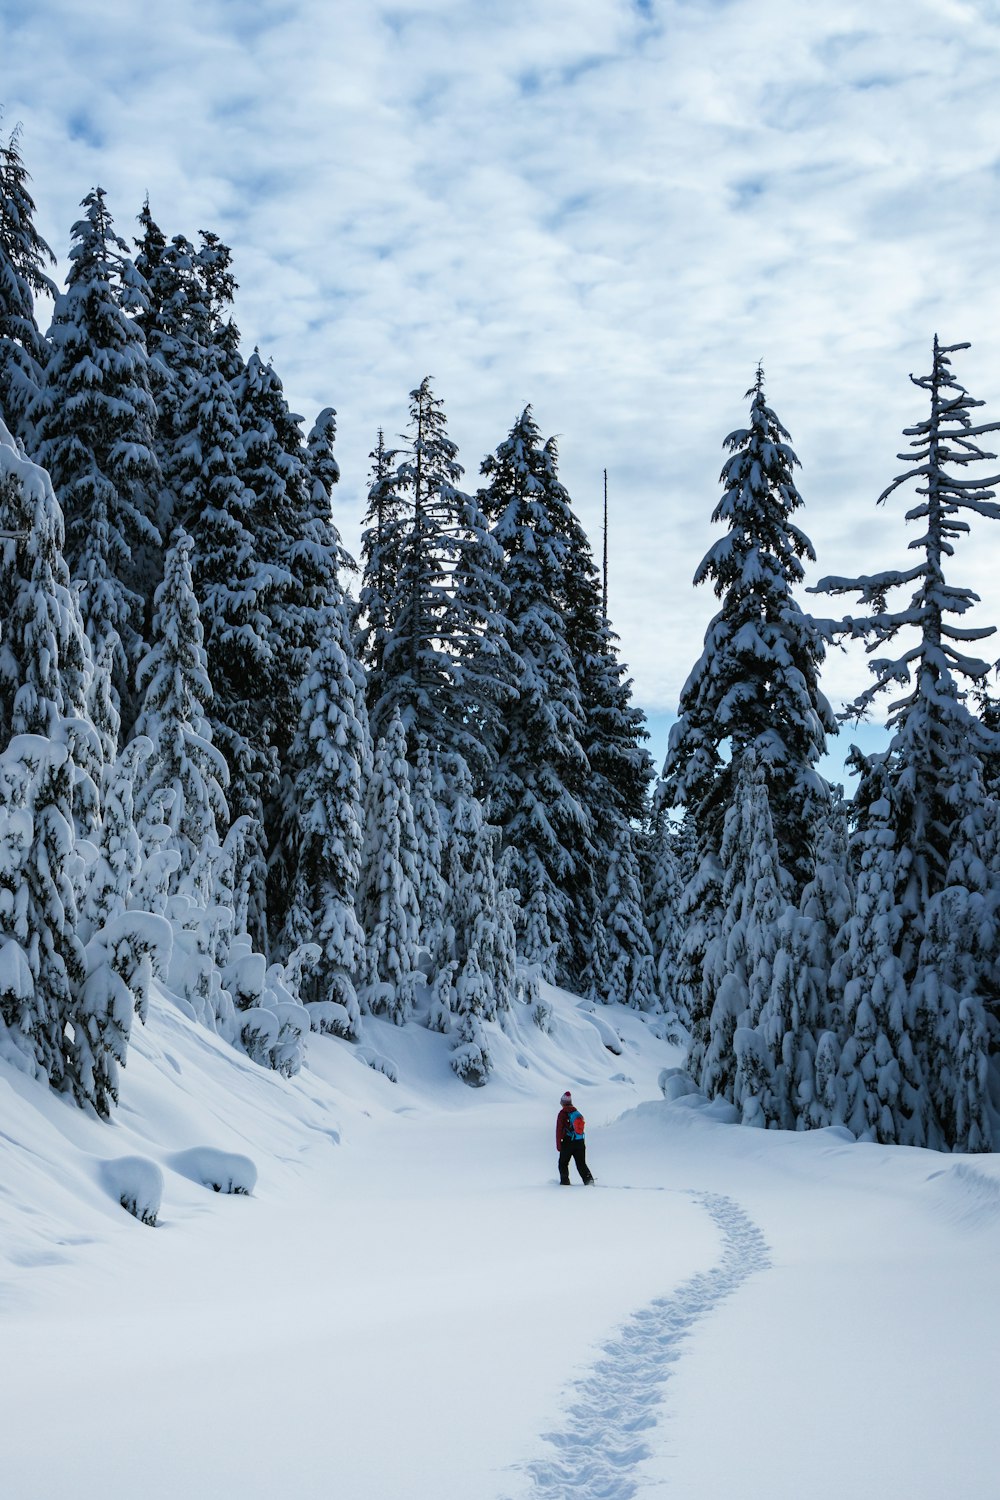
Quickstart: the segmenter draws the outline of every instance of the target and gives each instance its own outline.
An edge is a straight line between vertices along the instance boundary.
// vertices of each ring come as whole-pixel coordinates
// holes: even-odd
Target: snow
[[[676,1083],[679,1052],[656,1036],[662,1020],[617,1007],[606,1012],[623,1052],[614,1057],[574,998],[543,984],[552,1031],[543,1033],[522,1003],[488,1032],[494,1069],[485,1088],[469,1090],[451,1072],[447,1037],[366,1016],[361,1046],[312,1035],[306,1067],[291,1079],[259,1067],[173,1006],[153,983],[147,1026],[134,1026],[118,1111],[104,1124],[0,1061],[0,1283],[3,1494],[25,1500],[72,1494],[75,1500],[274,1500],[394,1500],[428,1493],[441,1500],[621,1500],[647,1492],[680,1500],[876,1500],[993,1500],[1000,1489],[994,1358],[999,1341],[1000,1161],[991,1155],[959,1160],[919,1149],[854,1144],[842,1129],[798,1134],[735,1127],[731,1112]],[[566,1086],[585,1115],[596,1188],[556,1188],[553,1122]],[[123,1212],[114,1186],[153,1187],[163,1184],[155,1229]],[[244,1192],[207,1191],[224,1174]]]

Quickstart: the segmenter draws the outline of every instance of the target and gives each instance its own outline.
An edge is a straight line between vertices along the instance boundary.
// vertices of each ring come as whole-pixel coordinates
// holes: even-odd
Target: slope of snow
[[[696,1094],[665,1103],[656,1077],[678,1058],[644,1018],[618,1009],[600,1013],[620,1038],[620,1056],[572,998],[549,989],[555,1029],[546,1037],[523,1012],[491,1036],[498,1066],[486,1089],[470,1090],[450,1072],[446,1041],[429,1032],[368,1021],[363,1049],[312,1037],[308,1069],[290,1082],[260,1069],[159,1000],[135,1035],[116,1121],[102,1126],[0,1063],[0,1276],[3,1493],[19,1500],[195,1497],[486,1500],[628,1497],[646,1490],[691,1499],[736,1493],[744,1500],[983,1497],[1000,1494],[992,1376],[1000,1326],[995,1270],[1000,1242],[1000,1167],[995,1157],[964,1159],[852,1143],[836,1131],[794,1136],[737,1129]],[[566,1085],[585,1114],[596,1189],[556,1188],[554,1120]],[[163,1179],[155,1229],[120,1207],[121,1181],[152,1185]]]

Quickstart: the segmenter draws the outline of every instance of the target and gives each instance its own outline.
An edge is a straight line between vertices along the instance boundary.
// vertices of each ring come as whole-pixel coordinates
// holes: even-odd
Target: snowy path
[[[591,1372],[576,1384],[566,1426],[543,1437],[556,1448],[556,1456],[527,1464],[533,1495],[539,1500],[629,1500],[640,1490],[639,1464],[650,1455],[641,1434],[656,1424],[663,1397],[662,1390],[693,1326],[735,1292],[749,1276],[769,1266],[768,1248],[760,1230],[733,1199],[722,1195],[691,1193],[691,1197],[703,1206],[723,1236],[723,1255],[717,1265],[683,1283],[671,1296],[656,1299],[636,1313],[607,1345]]]

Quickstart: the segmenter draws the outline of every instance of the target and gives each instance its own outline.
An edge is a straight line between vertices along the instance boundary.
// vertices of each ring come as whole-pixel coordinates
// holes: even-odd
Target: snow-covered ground
[[[687,1500],[995,1500],[1000,1494],[997,1375],[1000,1340],[1000,1161],[854,1144],[838,1131],[796,1136],[739,1129],[696,1095],[666,1103],[656,1079],[677,1057],[641,1016],[601,1010],[624,1040],[618,1056],[573,999],[550,990],[556,1025],[545,1037],[522,1012],[496,1040],[497,1072],[482,1091],[455,1080],[441,1036],[368,1022],[368,1047],[397,1065],[396,1084],[343,1043],[313,1037],[309,1068],[290,1083],[262,1070],[155,997],[148,1026],[135,1030],[116,1121],[103,1126],[0,1064],[0,1492],[6,1500],[275,1500],[407,1500],[620,1500],[647,1492]],[[554,1121],[566,1085],[585,1114],[596,1190],[556,1188]],[[157,1227],[137,1223],[117,1203],[128,1189],[153,1208],[163,1179]],[[212,1192],[213,1180],[253,1187],[251,1195]]]

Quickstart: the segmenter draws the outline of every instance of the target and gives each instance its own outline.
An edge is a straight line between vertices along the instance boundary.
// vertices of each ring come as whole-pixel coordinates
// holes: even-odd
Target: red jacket
[[[573,1104],[562,1108],[557,1116],[556,1129],[556,1142],[557,1150],[561,1150],[567,1130],[570,1115],[578,1110]],[[572,1136],[571,1139],[582,1139],[582,1137]]]

